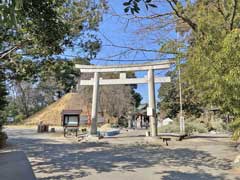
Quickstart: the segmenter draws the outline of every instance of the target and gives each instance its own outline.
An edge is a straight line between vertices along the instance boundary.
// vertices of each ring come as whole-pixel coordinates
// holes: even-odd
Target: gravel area
[[[233,179],[240,180],[240,171],[232,168],[232,163],[237,154],[240,154],[236,150],[234,142],[229,138],[215,138],[201,137],[178,141],[172,137],[168,147],[160,139],[152,140],[145,138],[145,130],[122,130],[120,135],[109,138],[105,138],[98,141],[84,141],[78,142],[77,138],[64,138],[62,134],[61,128],[57,128],[57,132],[40,134],[36,133],[36,128],[18,127],[7,127],[5,130],[9,135],[8,146],[1,152],[20,150],[25,152],[31,164],[37,179],[66,179],[111,180],[157,180],[161,179],[166,180],[208,180],[212,179],[221,180]]]

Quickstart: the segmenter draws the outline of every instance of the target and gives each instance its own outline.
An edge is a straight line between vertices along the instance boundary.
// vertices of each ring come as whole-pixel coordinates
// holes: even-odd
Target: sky
[[[121,4],[125,1],[123,0],[108,0],[109,10],[104,14],[103,19],[100,25],[99,30],[99,37],[102,42],[102,46],[100,51],[97,55],[96,58],[91,61],[92,64],[99,65],[125,64],[142,63],[159,59],[170,58],[168,57],[159,57],[159,54],[155,52],[148,52],[132,51],[126,52],[127,49],[115,47],[115,45],[120,46],[138,48],[150,49],[154,50],[158,50],[160,47],[159,43],[154,41],[157,36],[161,38],[172,37],[174,38],[175,35],[171,28],[165,31],[148,33],[142,33],[141,29],[147,24],[149,24],[149,21],[140,19],[141,20],[127,20],[132,17],[124,13],[124,6]],[[137,87],[136,91],[140,93],[143,98],[142,103],[148,103],[148,89],[147,84],[142,84]],[[137,16],[145,16],[150,14],[148,13],[157,13],[153,11],[159,11],[163,12],[168,11],[167,6],[152,9],[147,11],[144,6],[141,9],[141,13]],[[164,76],[167,71],[160,70],[162,71],[156,70],[154,75],[160,76]],[[159,84],[155,84],[155,95],[158,102],[158,94],[157,92],[160,86]],[[146,76],[147,72],[137,72],[135,76],[140,77]]]

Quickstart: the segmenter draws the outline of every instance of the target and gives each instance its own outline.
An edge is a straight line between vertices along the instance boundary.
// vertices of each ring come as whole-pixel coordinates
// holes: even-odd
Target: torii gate
[[[155,83],[162,83],[171,81],[170,77],[154,77],[154,70],[159,70],[168,69],[173,62],[174,61],[164,60],[166,61],[154,62],[152,63],[119,65],[104,66],[88,65],[84,65],[76,64],[75,67],[79,69],[81,73],[94,73],[94,78],[87,80],[81,80],[80,78],[79,85],[81,86],[85,85],[89,85],[93,86],[92,106],[90,134],[93,135],[97,135],[97,121],[99,94],[99,85],[106,85],[129,84],[143,84],[148,83],[148,88],[149,106],[147,110],[147,115],[150,116],[150,122],[151,136],[153,137],[157,136],[157,123],[156,114],[155,87]],[[128,71],[148,71],[148,75],[143,78],[126,78],[126,73],[121,73]],[[119,79],[105,79],[99,78],[99,73],[110,73],[112,72],[120,72],[120,76]]]

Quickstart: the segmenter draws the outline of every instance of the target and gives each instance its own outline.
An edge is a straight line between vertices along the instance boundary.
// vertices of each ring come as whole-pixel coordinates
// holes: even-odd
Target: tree
[[[126,115],[129,111],[133,111],[135,105],[136,107],[139,105],[142,98],[140,94],[136,92],[135,91],[136,85],[106,85],[104,86],[100,86],[99,96],[99,111],[106,113],[111,116],[114,117],[118,117]],[[85,99],[85,102],[88,102],[89,109],[91,108],[90,106],[92,102],[92,87],[80,87],[79,89],[79,93],[82,94]],[[100,76],[108,79],[112,79],[119,78],[119,73],[104,73]],[[128,78],[133,77],[131,78],[135,77],[134,73],[132,72],[128,72],[127,75]],[[81,77],[81,79],[89,78],[88,79],[91,77]]]
[[[5,84],[5,79],[4,72],[1,67],[1,62],[0,64],[0,126],[2,125],[4,117],[2,116],[4,116],[3,113],[4,109],[7,104],[7,98],[6,100],[7,92]],[[1,126],[0,128],[0,134],[1,132]]]
[[[56,90],[60,93],[60,96],[69,92],[76,87],[77,82],[79,75],[80,77],[80,72],[76,69],[75,68],[75,64],[91,64],[88,60],[80,58],[70,59],[72,60],[62,59],[53,59],[41,62],[39,65],[40,72],[39,75],[40,80],[43,84],[50,79],[49,78],[50,76],[54,82],[55,80],[56,85],[55,88],[53,87],[51,88]]]
[[[205,0],[201,1],[189,1],[168,0],[153,3],[159,7],[168,5],[172,14],[156,14],[151,19],[160,19],[162,23],[169,22],[169,18],[165,17],[171,16],[173,20],[171,24],[175,25],[176,31],[180,32],[184,37],[180,39],[182,47],[174,50],[181,54],[181,58],[184,59],[185,69],[183,72],[184,80],[197,91],[202,101],[206,104],[213,104],[221,107],[224,112],[228,111],[234,113],[240,110],[235,106],[239,96],[239,92],[235,92],[233,98],[228,91],[233,89],[233,90],[238,88],[238,80],[234,79],[238,73],[239,64],[236,60],[238,57],[238,43],[240,11],[240,4],[239,0],[223,1],[216,0],[212,1]],[[153,1],[138,0],[124,2],[125,8],[134,8],[134,13],[138,13],[139,3],[147,4]],[[169,49],[170,48],[177,47],[176,42],[167,40],[161,48]],[[231,58],[226,58],[228,54]]]
[[[15,67],[15,71],[11,71],[8,80],[8,87],[11,91],[11,97],[8,97],[10,104],[8,108],[12,107],[12,104],[16,104],[19,110],[18,113],[23,115],[22,118],[27,117],[38,111],[56,100],[73,89],[74,89],[77,83],[77,79],[79,76],[79,72],[74,67],[76,63],[90,63],[83,59],[78,58],[72,60],[54,59],[38,62],[29,61],[32,65],[30,69],[32,74],[28,72],[28,69],[25,69],[24,63],[20,63],[20,67]],[[31,66],[27,66],[28,68]]]
[[[167,24],[175,25],[175,30],[181,34],[180,39],[184,48],[177,48],[178,54],[180,49],[181,58],[183,59],[181,66],[185,63],[182,75],[183,75],[183,81],[188,84],[189,89],[193,89],[199,100],[205,107],[213,105],[221,108],[221,113],[230,113],[235,115],[236,123],[234,124],[235,134],[239,134],[240,125],[239,124],[240,109],[239,103],[240,95],[238,90],[239,88],[239,71],[240,67],[239,60],[239,39],[240,1],[236,0],[223,1],[219,0],[208,1],[208,0],[187,1],[171,0],[165,0],[167,1],[154,2],[160,7],[165,5],[169,5],[172,14],[168,12],[156,14],[147,17],[162,23],[160,27],[166,28]],[[139,3],[146,3],[152,1],[138,0],[134,0],[124,4],[128,8],[133,8],[133,14],[139,12]],[[163,44],[172,44],[168,40]]]
[[[131,110],[133,111],[135,103],[135,100],[132,93],[132,89],[130,86],[120,85],[114,85],[112,86],[104,86],[100,87],[100,101],[99,99],[100,109],[104,112],[105,112],[109,115],[115,117],[120,117],[126,115],[127,112]]]
[[[142,98],[141,94],[135,91],[136,90],[132,88],[131,94],[132,94],[134,101],[135,108],[136,108],[140,105]]]
[[[97,51],[96,50],[100,48],[99,41],[93,32],[97,30],[99,21],[101,21],[101,13],[104,8],[103,7],[104,2],[95,3],[85,0],[81,1],[73,0],[68,1],[64,0],[55,1],[53,0],[44,0],[40,3],[36,0],[20,1],[14,0],[7,3],[3,3],[0,7],[0,11],[3,16],[0,21],[1,25],[0,32],[0,59],[9,59],[8,55],[15,52],[19,49],[21,49],[23,55],[28,55],[37,57],[42,56],[48,56],[54,54],[59,54],[63,52],[66,47],[79,46],[82,50],[82,54],[88,54],[89,57],[93,57]],[[13,14],[10,17],[5,14]],[[14,20],[14,24],[10,22]],[[72,42],[77,39],[77,42]]]
[[[179,88],[178,83],[179,83],[178,78],[178,73],[175,71],[169,71],[166,75],[171,77],[171,82],[169,83],[163,83],[160,88],[158,92],[160,101],[159,104],[160,111],[165,113],[167,117],[173,118],[177,117],[178,114],[180,110],[179,92]],[[183,103],[182,101],[183,110],[186,116],[189,117],[194,116],[198,117],[201,115],[202,111],[202,105],[200,104],[197,96],[193,89],[189,89],[189,88],[188,84],[184,83],[182,85],[182,95]]]
[[[196,20],[200,30],[204,35],[197,33],[192,33],[192,43],[187,53],[187,60],[184,77],[197,92],[205,103],[221,107],[223,112],[229,112],[233,114],[240,114],[239,101],[240,96],[239,91],[235,90],[239,88],[239,70],[240,66],[239,61],[239,54],[240,46],[238,46],[239,42],[239,36],[240,32],[238,28],[238,21],[240,17],[239,11],[240,7],[238,1],[228,1],[228,4],[221,4],[220,8],[224,8],[225,15],[221,13],[222,11],[212,3],[199,3],[198,8],[196,11],[196,16],[200,16],[202,14],[206,14],[197,20]]]
[[[44,93],[43,88],[45,88],[53,82],[57,85],[53,91],[57,90],[63,94],[70,91],[71,87],[75,81],[73,66],[73,62],[56,61],[56,56],[62,53],[67,49],[75,47],[79,50],[79,56],[88,61],[95,56],[100,49],[101,42],[97,37],[96,33],[99,23],[102,18],[102,12],[106,9],[105,2],[100,0],[96,2],[85,0],[80,1],[76,0],[61,0],[57,1],[53,0],[44,0],[40,2],[36,0],[13,0],[0,3],[0,63],[4,70],[2,74],[5,82],[0,85],[3,86],[6,84],[13,87],[20,96],[22,104],[22,110],[25,116],[29,116],[33,111],[31,106],[35,103],[37,109],[51,102],[54,98],[48,98],[45,102],[39,103],[43,105],[38,105],[34,102],[28,103],[29,96],[38,93]],[[53,72],[48,71],[51,69]],[[6,95],[4,92],[2,95]]]
[[[0,112],[2,111],[4,107],[7,103],[6,98],[5,98],[7,94],[6,88],[5,85],[5,78],[3,72],[3,71],[0,67]]]

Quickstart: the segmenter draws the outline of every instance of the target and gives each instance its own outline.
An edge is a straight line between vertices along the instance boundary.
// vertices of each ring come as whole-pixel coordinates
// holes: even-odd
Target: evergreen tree
[[[7,93],[5,83],[5,78],[3,70],[0,68],[0,112],[1,116],[0,114],[0,120],[1,118],[2,113],[1,112],[4,108],[7,103],[6,98]]]

